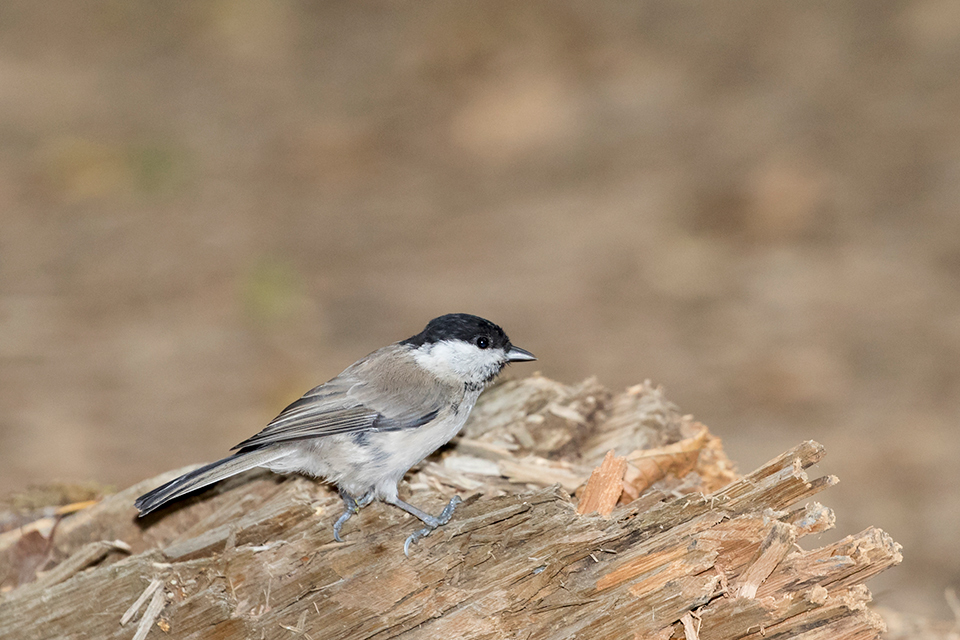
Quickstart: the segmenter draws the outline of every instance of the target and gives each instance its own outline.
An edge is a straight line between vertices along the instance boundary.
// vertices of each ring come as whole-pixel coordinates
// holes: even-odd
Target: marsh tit
[[[376,499],[398,507],[421,520],[426,525],[409,536],[403,550],[450,520],[460,498],[455,495],[437,517],[429,514],[398,498],[398,484],[407,471],[459,433],[482,390],[510,362],[536,360],[532,353],[513,345],[499,325],[470,314],[449,314],[431,320],[423,331],[409,339],[381,348],[358,361],[331,380],[307,392],[304,396],[287,407],[259,433],[235,446],[236,454],[185,474],[138,498],[135,503],[141,517],[184,495],[258,466],[279,473],[299,473],[324,479],[337,486],[346,508],[334,525],[334,538],[339,542],[342,527],[352,515]]]

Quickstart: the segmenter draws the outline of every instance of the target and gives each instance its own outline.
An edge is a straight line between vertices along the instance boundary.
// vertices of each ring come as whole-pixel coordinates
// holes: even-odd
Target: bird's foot
[[[409,557],[409,551],[411,544],[415,544],[421,539],[427,536],[440,526],[447,524],[452,517],[455,509],[463,500],[456,494],[448,503],[439,516],[428,516],[425,518],[421,518],[427,526],[420,529],[411,534],[404,543],[404,554]]]
[[[341,496],[344,503],[344,511],[335,523],[333,528],[334,532],[334,539],[338,542],[344,542],[340,536],[340,532],[343,526],[354,514],[358,513],[360,509],[368,505],[373,499],[374,495],[372,491],[364,495],[358,500],[347,494],[341,491]]]

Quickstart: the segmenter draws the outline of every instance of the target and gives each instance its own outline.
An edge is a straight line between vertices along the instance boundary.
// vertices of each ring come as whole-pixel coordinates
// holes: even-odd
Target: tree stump
[[[863,581],[901,561],[900,546],[873,527],[826,547],[804,550],[796,541],[834,526],[833,512],[810,499],[837,481],[831,476],[809,479],[805,471],[825,454],[818,443],[805,442],[744,477],[737,477],[715,436],[666,400],[661,390],[645,383],[615,396],[590,379],[574,387],[535,377],[500,384],[483,395],[461,437],[409,475],[400,493],[414,504],[437,511],[456,491],[466,497],[450,523],[412,547],[409,558],[401,551],[406,537],[418,524],[400,510],[376,502],[346,523],[343,544],[332,541],[332,524],[343,508],[335,491],[307,479],[254,472],[239,476],[139,521],[132,503],[136,496],[187,470],[180,469],[140,483],[69,515],[48,517],[0,535],[0,638],[21,640],[59,638],[313,638],[522,638],[526,639],[601,638],[879,638],[884,622],[866,606],[871,597]]]

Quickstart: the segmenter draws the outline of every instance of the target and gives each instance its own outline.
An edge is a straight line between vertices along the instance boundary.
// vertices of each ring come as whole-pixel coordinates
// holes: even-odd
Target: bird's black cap
[[[509,339],[501,327],[483,318],[474,315],[461,313],[454,313],[445,315],[435,318],[428,323],[424,330],[401,343],[417,347],[446,340],[460,340],[475,344],[479,338],[486,338],[489,348],[501,348],[508,352],[512,346]]]

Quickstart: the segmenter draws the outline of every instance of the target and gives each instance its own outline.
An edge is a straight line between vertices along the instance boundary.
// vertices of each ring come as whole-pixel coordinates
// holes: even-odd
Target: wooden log
[[[833,514],[820,504],[805,502],[834,483],[833,477],[809,479],[805,470],[825,455],[820,445],[806,441],[747,476],[736,478],[716,439],[665,400],[661,391],[645,383],[615,397],[592,381],[569,387],[541,378],[503,384],[484,396],[466,430],[463,452],[454,445],[418,471],[400,488],[406,500],[437,511],[457,488],[473,487],[451,522],[414,546],[409,558],[402,553],[403,540],[417,524],[399,510],[376,502],[346,524],[343,544],[332,540],[332,524],[341,511],[335,492],[301,477],[281,478],[261,471],[238,477],[140,521],[132,499],[184,470],[148,480],[60,520],[49,541],[55,566],[33,582],[23,583],[16,550],[22,535],[0,534],[0,639],[67,638],[527,638],[878,638],[884,624],[867,606],[870,597],[862,581],[901,561],[899,545],[873,528],[822,548],[805,551],[795,541],[833,526]],[[645,447],[662,457],[675,450],[685,456],[683,465],[660,465],[667,472],[635,500],[627,493],[607,517],[577,513],[577,500],[539,469],[562,470],[585,478],[609,451],[604,492],[620,488],[625,456]],[[613,507],[618,497],[605,495],[601,503]]]

